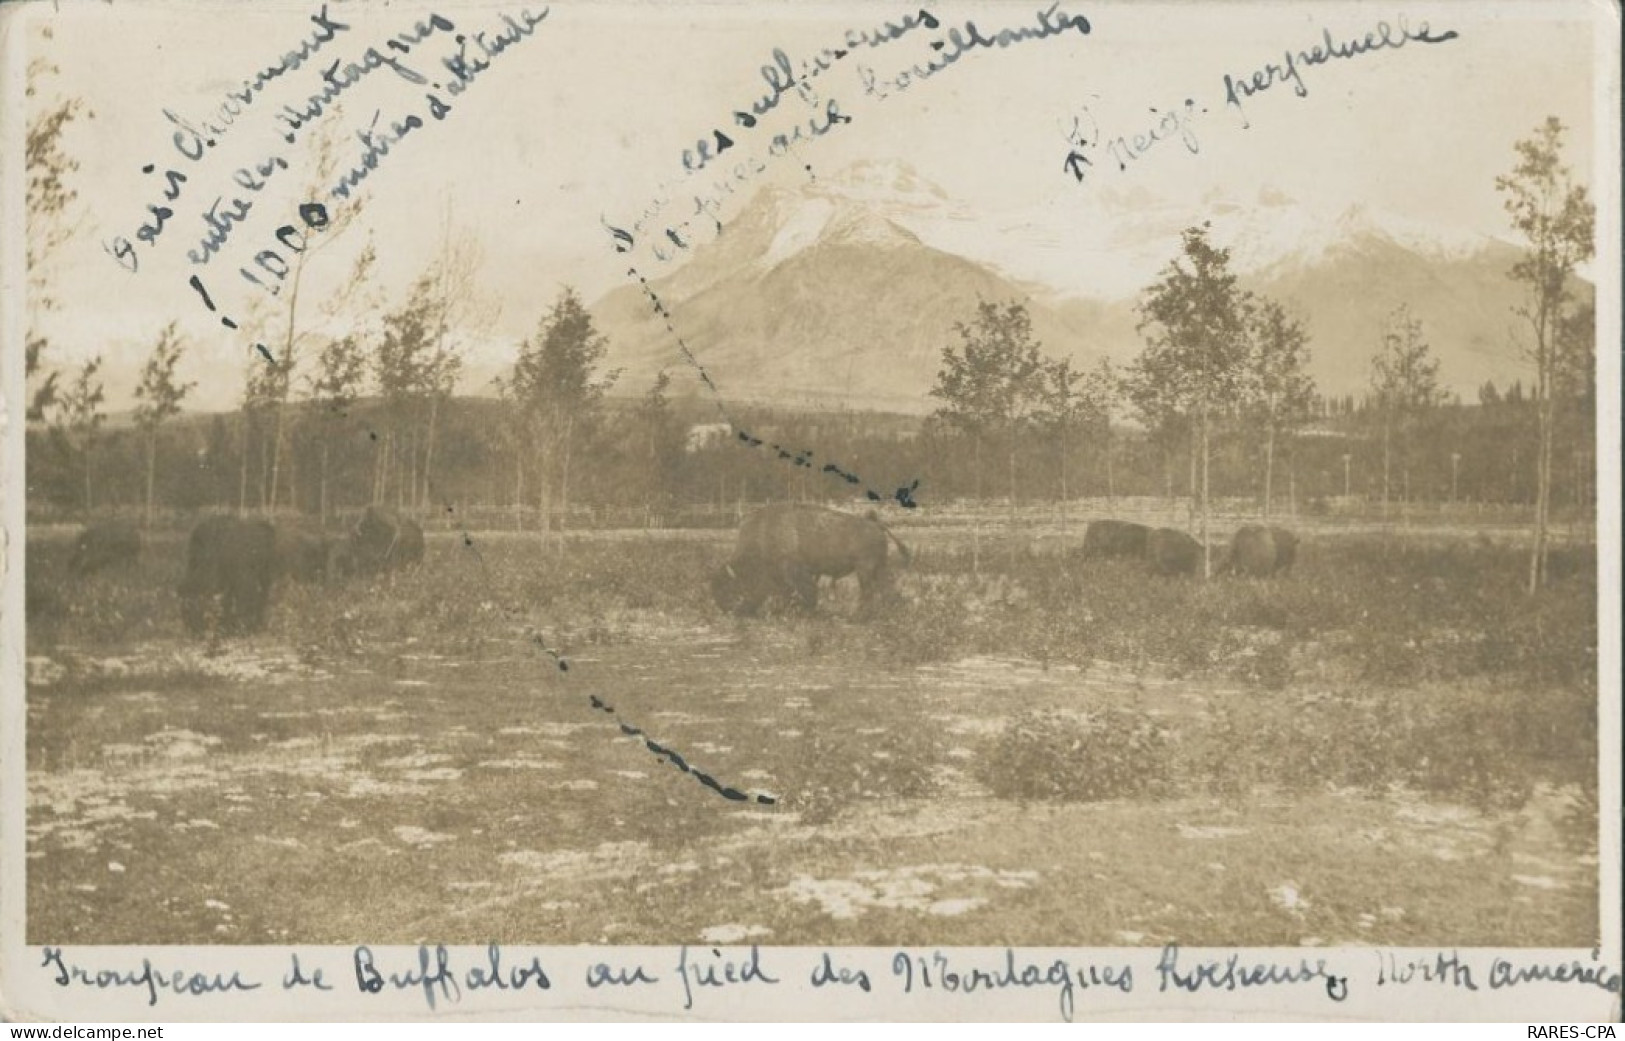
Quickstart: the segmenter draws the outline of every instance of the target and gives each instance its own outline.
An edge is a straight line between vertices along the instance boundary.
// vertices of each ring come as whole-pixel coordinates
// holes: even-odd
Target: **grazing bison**
[[[110,567],[134,563],[141,553],[141,536],[135,525],[121,521],[104,521],[86,527],[78,536],[70,562],[70,570],[77,576],[86,576]]]
[[[324,567],[324,575],[328,581],[348,578],[356,574],[355,554],[350,539],[327,540],[325,544],[326,557]]]
[[[1289,572],[1295,560],[1297,544],[1297,536],[1283,528],[1247,525],[1239,529],[1232,538],[1228,554],[1221,571],[1262,578],[1276,574]]]
[[[1098,520],[1090,523],[1087,527],[1081,553],[1085,559],[1107,559],[1116,558],[1139,559],[1146,555],[1147,541],[1150,530],[1146,525],[1116,520]]]
[[[1157,528],[1148,533],[1146,541],[1146,558],[1152,570],[1162,575],[1185,575],[1194,574],[1200,569],[1203,555],[1203,547],[1194,537],[1175,529]]]
[[[749,516],[741,525],[735,555],[713,579],[713,591],[717,604],[725,611],[752,615],[769,600],[780,600],[809,612],[816,607],[819,578],[826,576],[835,581],[854,573],[859,581],[862,601],[866,607],[891,588],[888,570],[888,540],[895,542],[904,565],[910,558],[909,551],[872,512],[861,517],[818,506],[785,504],[765,507]]]
[[[276,528],[275,553],[275,566],[277,575],[301,583],[320,582],[326,575],[329,552],[328,541],[318,533],[297,526],[280,525]]]
[[[254,631],[264,625],[276,569],[276,534],[270,522],[221,516],[204,519],[192,532],[188,545],[186,572],[178,588],[184,622],[192,633],[206,632],[209,610],[216,596],[220,598],[220,630],[226,632]]]
[[[416,564],[422,560],[424,553],[424,536],[422,528],[409,518],[399,518],[391,511],[371,505],[356,524],[349,541],[349,570],[354,574],[372,575]]]

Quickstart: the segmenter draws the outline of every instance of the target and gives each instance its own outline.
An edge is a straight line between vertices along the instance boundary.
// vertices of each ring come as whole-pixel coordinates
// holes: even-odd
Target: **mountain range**
[[[902,163],[869,161],[794,188],[765,187],[749,200],[714,241],[698,246],[683,266],[651,283],[689,347],[727,400],[923,413],[936,405],[929,396],[945,347],[958,342],[953,326],[972,317],[978,300],[1024,300],[1046,353],[1088,366],[1101,356],[1127,362],[1142,348],[1134,307],[1136,296],[1179,251],[1181,230],[1200,219],[1212,222],[1211,241],[1232,251],[1232,266],[1245,286],[1281,302],[1304,322],[1311,338],[1311,372],[1325,395],[1360,394],[1387,315],[1403,302],[1421,319],[1445,386],[1470,402],[1486,379],[1502,386],[1530,376],[1510,338],[1517,288],[1506,276],[1518,249],[1500,239],[1447,229],[1359,205],[1328,215],[1265,186],[1245,198],[1211,193],[1196,214],[1139,190],[1097,192],[1086,209],[1067,201],[1006,213],[975,213]],[[623,368],[622,394],[645,388],[662,368],[673,372],[673,391],[700,386],[686,375],[678,346],[640,287],[614,289],[592,305],[595,321],[611,342],[610,366]]]

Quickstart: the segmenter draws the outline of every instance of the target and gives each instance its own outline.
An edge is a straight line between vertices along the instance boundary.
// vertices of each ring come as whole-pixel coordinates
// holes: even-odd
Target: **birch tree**
[[[1564,124],[1550,116],[1530,137],[1515,144],[1517,159],[1512,172],[1495,180],[1514,229],[1529,243],[1508,274],[1526,289],[1526,301],[1513,310],[1529,327],[1525,350],[1535,369],[1534,400],[1537,412],[1536,501],[1532,527],[1528,590],[1532,595],[1545,580],[1550,518],[1553,445],[1555,439],[1557,387],[1561,371],[1570,365],[1566,357],[1575,350],[1575,337],[1563,335],[1577,305],[1574,276],[1577,269],[1594,255],[1595,207],[1585,186],[1574,182],[1572,172],[1563,159]]]
[[[103,360],[100,354],[82,364],[74,378],[60,397],[59,421],[77,445],[82,457],[84,480],[84,508],[87,516],[93,508],[93,466],[96,435],[106,417],[101,409],[105,398],[103,384],[99,375]]]
[[[1247,395],[1251,412],[1262,431],[1264,444],[1263,515],[1268,519],[1272,508],[1272,489],[1277,441],[1289,435],[1307,420],[1315,392],[1314,383],[1305,370],[1309,357],[1307,335],[1298,321],[1290,317],[1277,301],[1264,300],[1252,316]]]
[[[383,333],[373,359],[375,376],[383,402],[386,421],[384,438],[376,460],[372,503],[385,503],[393,486],[397,506],[405,507],[417,490],[416,457],[411,438],[415,418],[426,401],[425,389],[432,377],[435,344],[440,337],[441,310],[434,298],[432,278],[425,274],[416,281],[406,302],[382,318]]]
[[[293,418],[290,395],[300,369],[304,345],[321,327],[341,318],[358,319],[359,304],[369,299],[363,292],[373,261],[371,244],[363,249],[348,278],[331,291],[318,295],[318,306],[313,309],[304,289],[311,262],[344,238],[345,231],[354,226],[366,208],[365,198],[358,195],[331,212],[329,221],[320,233],[290,237],[287,247],[293,258],[283,275],[269,287],[271,298],[258,298],[254,323],[269,346],[270,359],[260,358],[273,371],[267,379],[262,373],[248,397],[256,397],[269,416],[272,440],[268,455],[267,489],[261,499],[266,510],[276,509],[282,482],[284,447],[291,439]],[[338,166],[334,133],[329,127],[318,137],[309,174],[300,197],[308,199],[323,198]],[[289,481],[289,502],[293,504],[293,485]]]
[[[70,180],[80,164],[63,149],[63,133],[77,119],[94,117],[81,99],[60,99],[35,112],[28,121],[25,135],[26,213],[27,330],[25,334],[25,379],[29,382],[26,420],[45,421],[58,399],[60,374],[44,366],[48,340],[40,323],[44,316],[57,308],[58,302],[51,288],[48,263],[74,231],[68,215],[78,195]],[[59,70],[44,59],[34,59],[27,69],[25,93],[26,103],[37,104],[46,78]],[[49,26],[43,30],[49,38]]]
[[[957,322],[954,328],[961,343],[943,349],[941,366],[931,395],[944,402],[935,415],[973,439],[976,498],[981,499],[981,446],[989,433],[1005,437],[1011,560],[1016,549],[1018,487],[1017,482],[1018,453],[1025,432],[1044,405],[1046,362],[1040,344],[1032,336],[1030,315],[1025,305],[1014,301],[1001,305],[983,300],[971,322]],[[979,547],[973,543],[973,567],[979,566]]]
[[[1106,467],[1108,490],[1111,486],[1110,437],[1110,400],[1115,390],[1109,362],[1103,359],[1096,369],[1086,372],[1075,370],[1069,360],[1063,359],[1045,366],[1041,420],[1058,451],[1058,466],[1061,534],[1064,541],[1068,532],[1068,502],[1073,491],[1068,478],[1075,446],[1085,443],[1095,443]]]
[[[318,507],[320,524],[325,528],[329,514],[329,464],[332,444],[337,430],[349,426],[342,422],[359,396],[365,378],[367,360],[359,337],[353,334],[326,343],[316,359],[316,369],[310,381],[310,399],[324,419],[320,446]]]
[[[1211,577],[1212,564],[1209,540],[1211,526],[1210,459],[1214,425],[1222,417],[1233,412],[1241,401],[1249,353],[1251,297],[1240,289],[1229,265],[1229,251],[1210,244],[1207,224],[1184,231],[1182,251],[1143,294],[1137,309],[1142,319],[1138,327],[1147,344],[1139,359],[1138,371],[1150,382],[1160,385],[1167,400],[1182,408],[1193,423],[1193,463],[1200,462],[1200,479],[1195,498],[1199,506],[1199,535],[1204,547],[1204,577]]]
[[[1439,364],[1432,354],[1423,332],[1422,322],[1411,315],[1408,305],[1401,305],[1390,314],[1383,333],[1381,347],[1371,362],[1370,390],[1382,427],[1383,463],[1382,512],[1385,519],[1389,514],[1392,491],[1392,465],[1396,434],[1399,441],[1399,451],[1407,503],[1409,499],[1409,473],[1413,435],[1418,422],[1425,414],[1442,403],[1445,396],[1438,383]]]
[[[195,382],[179,382],[176,370],[185,345],[173,320],[161,332],[152,352],[143,367],[135,393],[138,403],[135,412],[136,424],[145,437],[147,458],[145,492],[144,524],[150,528],[152,521],[158,436],[161,425],[180,412],[180,405],[190,390],[196,386]]]

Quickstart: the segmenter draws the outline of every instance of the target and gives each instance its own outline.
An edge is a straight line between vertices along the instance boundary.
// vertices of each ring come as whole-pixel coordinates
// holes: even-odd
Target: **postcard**
[[[14,2],[0,11],[4,439],[0,640],[0,1006],[13,1021],[504,1019],[1617,1021],[1620,1015],[1620,8],[1604,3],[584,2]]]

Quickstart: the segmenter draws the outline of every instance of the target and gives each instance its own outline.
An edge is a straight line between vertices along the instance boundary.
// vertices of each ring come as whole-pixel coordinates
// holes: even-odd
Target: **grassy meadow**
[[[1597,930],[1596,576],[1590,548],[1560,548],[1553,586],[1527,598],[1523,550],[1471,530],[1349,532],[1305,525],[1298,567],[1276,580],[1154,578],[1134,563],[1081,561],[1056,537],[1010,546],[991,522],[970,541],[963,526],[922,515],[896,524],[916,555],[885,608],[865,614],[849,581],[829,589],[815,617],[730,618],[710,604],[707,578],[730,552],[731,532],[433,533],[420,569],[341,585],[279,585],[266,632],[221,642],[188,639],[174,598],[185,534],[155,532],[140,563],[69,584],[63,571],[72,529],[31,531],[28,669],[28,940],[32,943],[634,943],[1155,945],[1402,944],[1590,946]],[[619,724],[631,725],[722,783],[774,801],[728,802],[657,756]]]

